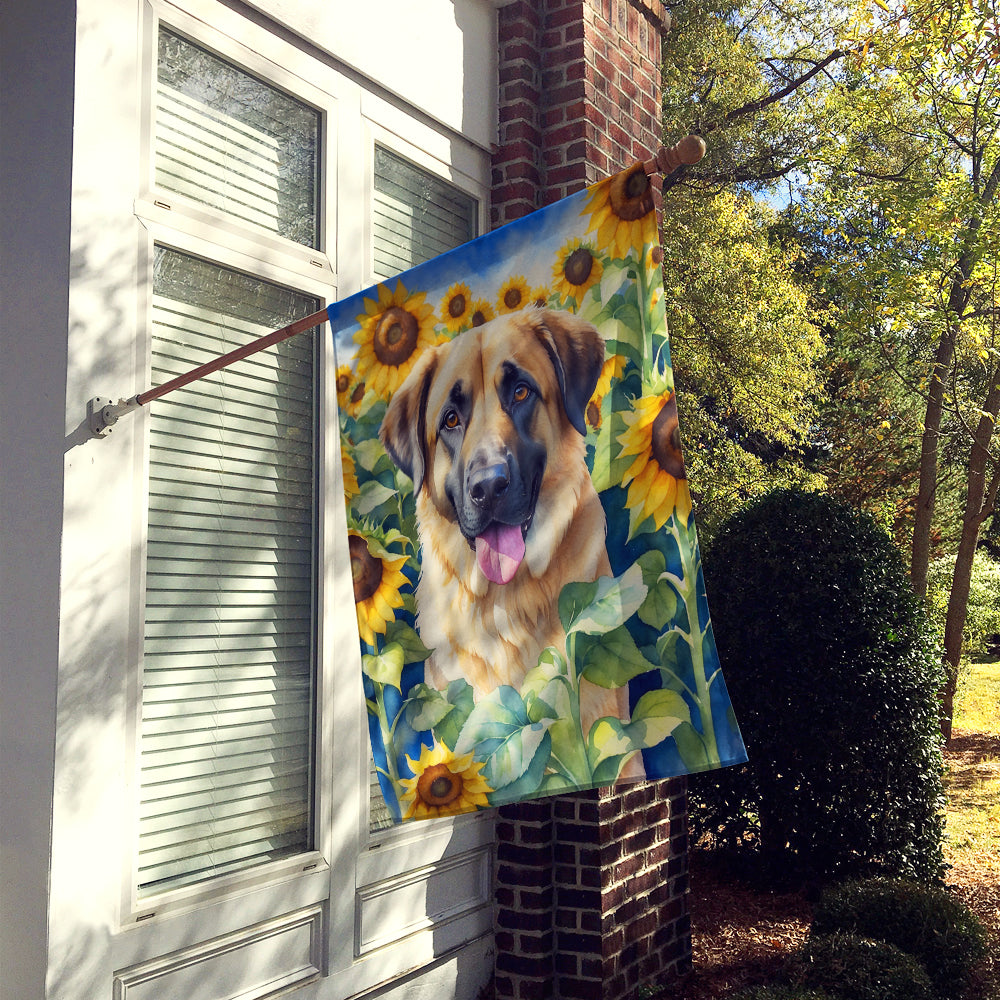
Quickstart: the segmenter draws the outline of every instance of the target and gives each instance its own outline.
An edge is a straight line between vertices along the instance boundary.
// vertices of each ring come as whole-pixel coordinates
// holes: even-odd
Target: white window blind
[[[374,273],[378,280],[386,280],[412,267],[431,259],[468,241],[477,235],[477,201],[458,188],[415,166],[381,146],[376,146],[373,221],[374,241]]]
[[[160,190],[175,192],[246,223],[310,247],[318,246],[317,212],[320,114],[310,107],[165,28],[160,28],[154,135],[155,183]]]
[[[311,848],[314,703],[315,527],[315,331],[292,338],[150,404],[149,510],[140,753],[141,783],[138,880],[140,896],[245,868]],[[158,246],[154,261],[152,383],[156,385],[319,308],[309,296]]]
[[[383,147],[376,145],[373,210],[373,271],[377,279],[385,281],[404,271],[465,243],[478,235],[477,201],[460,189],[417,167]],[[370,829],[374,831],[392,826],[392,819],[380,790],[377,772],[370,762]]]

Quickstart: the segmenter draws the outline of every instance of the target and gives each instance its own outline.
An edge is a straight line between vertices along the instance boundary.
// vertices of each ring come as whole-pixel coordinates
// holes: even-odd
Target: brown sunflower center
[[[643,165],[638,163],[613,179],[609,194],[610,206],[615,215],[625,221],[636,221],[652,210],[654,206],[650,182]]]
[[[503,299],[505,307],[512,310],[516,309],[521,305],[522,299],[522,293],[520,289],[516,287],[511,287],[506,291]]]
[[[377,590],[382,580],[383,570],[383,564],[381,560],[370,553],[366,543],[362,537],[351,534],[349,538],[349,551],[355,599],[355,603],[361,603],[370,598]]]
[[[483,326],[487,321],[485,313],[481,310],[476,310],[472,316],[472,323],[473,327]]]
[[[592,399],[588,403],[586,411],[587,422],[595,429],[600,427],[601,421],[601,412],[599,403]]]
[[[393,305],[383,313],[375,327],[373,342],[374,353],[379,361],[385,366],[399,366],[409,359],[417,346],[419,331],[418,321],[409,311]]]
[[[467,302],[465,296],[460,293],[453,296],[448,303],[448,313],[451,318],[456,319],[460,318],[465,313],[467,306]]]
[[[570,284],[577,286],[583,285],[590,276],[593,269],[594,259],[590,250],[585,247],[578,247],[567,258],[564,265],[564,273],[567,280]]]
[[[440,763],[429,766],[421,775],[417,784],[417,792],[421,800],[428,805],[435,806],[442,806],[453,802],[461,794],[463,787],[463,780],[461,776],[453,773],[449,770],[446,764]]]
[[[364,396],[365,392],[365,382],[362,381],[358,383],[354,390],[349,398],[352,404],[356,404],[360,403]]]
[[[342,373],[337,376],[336,383],[336,389],[339,395],[346,392],[350,385],[351,379],[349,374],[345,373]]]
[[[651,455],[663,470],[678,480],[686,478],[681,449],[681,443],[677,410],[675,398],[672,394],[652,424]]]

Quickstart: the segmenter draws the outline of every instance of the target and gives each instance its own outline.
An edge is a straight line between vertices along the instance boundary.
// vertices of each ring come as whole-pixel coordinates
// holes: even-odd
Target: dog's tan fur
[[[420,636],[433,653],[426,663],[426,682],[442,690],[452,679],[466,677],[479,698],[503,683],[518,689],[546,646],[564,649],[565,636],[557,611],[559,593],[567,583],[592,581],[612,573],[605,545],[605,516],[585,462],[585,440],[581,432],[583,412],[595,386],[604,357],[604,344],[596,330],[569,313],[531,309],[501,317],[424,353],[390,402],[380,433],[390,453],[414,478],[422,567],[416,595]],[[502,449],[517,430],[501,403],[502,372],[512,365],[531,374],[540,392],[531,417],[530,436],[545,447],[546,459],[531,523],[525,535],[525,557],[508,584],[492,583],[481,570],[470,542],[461,532],[453,503],[446,492],[446,479],[456,461],[469,461],[475,449],[486,444]],[[458,379],[473,399],[459,455],[451,455],[438,434],[440,414],[448,407]],[[602,715],[627,716],[627,695],[582,681],[580,706],[585,730]]]

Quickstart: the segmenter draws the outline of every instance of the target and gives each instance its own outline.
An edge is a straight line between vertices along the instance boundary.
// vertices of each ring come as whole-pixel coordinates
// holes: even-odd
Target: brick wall
[[[517,0],[499,9],[499,135],[493,162],[492,225],[500,225],[561,198],[654,152],[661,142],[659,73],[661,41],[667,17],[662,0]]]
[[[687,908],[687,831],[686,780],[676,778],[556,797],[501,808],[497,823],[495,996],[515,1000],[623,1000],[644,984],[682,975],[690,966],[690,925]],[[662,36],[668,19],[660,0],[515,0],[498,9],[500,94],[498,143],[493,158],[492,222],[495,227],[522,216],[652,154],[661,143],[659,67]]]

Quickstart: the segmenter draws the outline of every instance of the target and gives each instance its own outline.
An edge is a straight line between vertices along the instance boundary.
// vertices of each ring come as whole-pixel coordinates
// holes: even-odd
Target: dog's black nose
[[[476,470],[470,474],[468,485],[469,497],[476,506],[485,510],[490,510],[508,490],[510,483],[506,464],[499,463]]]

